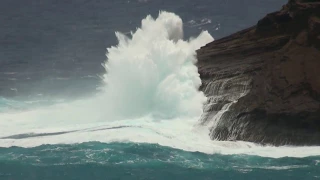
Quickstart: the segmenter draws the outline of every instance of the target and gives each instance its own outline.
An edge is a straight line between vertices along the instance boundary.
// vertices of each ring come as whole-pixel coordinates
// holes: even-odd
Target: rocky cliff
[[[320,145],[320,0],[290,0],[280,11],[269,14],[262,19],[254,26],[208,44],[197,51],[199,73],[203,83],[201,89],[208,98],[201,121],[211,128],[210,135],[212,139],[225,140],[241,140],[274,145]]]

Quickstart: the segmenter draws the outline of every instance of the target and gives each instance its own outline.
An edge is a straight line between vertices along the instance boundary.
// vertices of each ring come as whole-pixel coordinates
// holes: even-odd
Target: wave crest
[[[104,77],[106,84],[106,101],[111,101],[112,105],[107,108],[117,115],[125,116],[130,118],[148,114],[163,118],[169,118],[181,116],[199,116],[202,112],[202,106],[206,99],[202,92],[197,91],[201,84],[201,80],[198,73],[197,68],[194,64],[196,60],[194,51],[214,39],[210,35],[207,31],[201,33],[198,37],[188,41],[183,41],[183,24],[181,18],[172,13],[164,12],[160,12],[158,19],[154,19],[149,15],[142,22],[141,28],[138,29],[128,37],[118,32],[116,34],[119,42],[118,46],[108,48],[106,68],[108,73]]]

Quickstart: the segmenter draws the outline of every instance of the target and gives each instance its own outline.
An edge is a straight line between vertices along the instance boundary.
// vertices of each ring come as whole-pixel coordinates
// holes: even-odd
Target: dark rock
[[[319,73],[320,65],[320,2],[308,0],[290,0],[280,11],[269,14],[252,27],[208,44],[197,51],[199,73],[203,83],[201,89],[208,98],[202,118],[202,123],[211,127],[210,138],[221,140],[241,140],[274,145],[320,145],[320,77]]]

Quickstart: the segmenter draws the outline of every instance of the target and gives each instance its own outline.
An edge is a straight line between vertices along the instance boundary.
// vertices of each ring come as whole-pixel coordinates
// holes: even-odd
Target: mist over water
[[[125,142],[158,144],[188,151],[198,151],[206,153],[235,154],[246,154],[270,157],[282,157],[286,156],[301,157],[316,155],[320,154],[319,147],[264,147],[250,142],[219,142],[210,140],[208,127],[199,125],[199,120],[206,97],[198,89],[201,83],[195,62],[195,50],[213,40],[210,34],[205,31],[198,36],[187,41],[183,40],[183,22],[176,14],[161,11],[156,19],[149,16],[142,20],[141,27],[127,36],[118,32],[116,34],[119,44],[107,49],[107,60],[104,65],[107,72],[103,78],[105,84],[100,92],[92,97],[72,102],[63,102],[55,105],[36,108],[19,112],[8,112],[0,114],[0,147],[6,147],[15,146],[32,147],[44,144],[69,144],[94,141],[109,143],[114,142]]]
[[[104,77],[105,86],[100,93],[93,97],[68,103],[66,102],[48,107],[37,108],[23,112],[5,113],[0,115],[4,120],[0,122],[0,134],[5,144],[10,145],[29,144],[21,142],[27,141],[29,136],[36,137],[40,134],[64,134],[64,138],[58,138],[54,136],[48,136],[46,143],[73,142],[78,142],[78,138],[72,138],[71,133],[90,130],[92,136],[86,137],[87,141],[99,140],[93,134],[102,127],[106,129],[120,129],[114,134],[110,135],[107,141],[115,141],[136,140],[142,142],[150,142],[157,143],[159,138],[173,136],[177,138],[179,134],[188,132],[195,125],[202,112],[202,108],[206,98],[198,89],[201,83],[196,65],[195,50],[213,40],[210,34],[205,31],[198,36],[187,41],[183,40],[183,23],[180,17],[172,13],[160,12],[156,20],[149,16],[142,20],[141,27],[129,36],[117,32],[118,45],[107,49],[106,73]],[[38,145],[44,142],[42,137],[30,144]],[[137,128],[153,131],[151,134],[147,132],[135,132]],[[25,137],[11,141],[9,137]],[[124,128],[133,128],[133,133]],[[127,135],[122,137],[123,128]],[[157,122],[166,119],[170,122]],[[153,136],[159,136],[152,139],[147,139]],[[163,129],[158,130],[162,125]]]
[[[151,114],[160,118],[170,118],[184,116],[198,117],[202,112],[202,106],[206,99],[202,92],[198,91],[201,81],[196,66],[195,50],[213,40],[208,32],[202,32],[197,38],[187,41],[182,40],[183,36],[182,21],[178,16],[172,13],[165,12],[161,12],[158,18],[154,19],[150,16],[143,20],[141,27],[128,37],[120,33],[116,33],[119,42],[118,46],[109,48],[107,55],[108,59],[106,65],[107,74],[104,76],[106,84],[104,102],[112,102],[107,108],[112,113],[130,118],[148,114]]]
[[[174,179],[206,180],[211,179],[320,179],[320,147],[264,146],[248,142],[215,141],[209,138],[209,125],[202,125],[199,121],[206,98],[198,89],[201,83],[195,62],[195,50],[213,40],[211,35],[218,39],[225,36],[253,25],[266,14],[279,9],[288,0],[174,0],[121,0],[89,1],[85,0],[67,1],[3,0],[0,7],[2,14],[0,20],[4,26],[0,28],[1,35],[0,42],[0,130],[0,179],[8,180],[17,179],[29,180],[42,179],[55,180],[86,179]]]

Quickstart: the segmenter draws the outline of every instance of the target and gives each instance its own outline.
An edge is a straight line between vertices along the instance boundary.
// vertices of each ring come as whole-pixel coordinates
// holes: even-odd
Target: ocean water
[[[320,157],[315,157],[297,158],[289,157],[277,159],[255,156],[237,155],[206,154],[198,152],[188,152],[154,144],[126,143],[113,143],[105,144],[97,142],[68,145],[43,145],[38,147],[25,149],[18,147],[13,147],[9,149],[0,149],[1,154],[0,157],[1,162],[0,179],[24,179],[28,180],[39,179],[128,179],[214,179],[303,179],[319,179]]]
[[[303,147],[262,145],[246,142],[213,141],[208,137],[209,131],[207,126],[200,125],[199,121],[206,98],[203,93],[198,91],[201,82],[196,65],[195,50],[219,37],[254,24],[264,12],[271,11],[285,2],[275,1],[181,1],[140,0],[136,1],[88,1],[80,0],[76,2],[40,1],[3,1],[1,6],[2,19],[8,23],[0,29],[6,36],[2,38],[1,46],[6,48],[1,55],[2,70],[0,108],[0,179],[202,179],[320,179],[320,146]],[[105,32],[112,32],[112,36]]]

